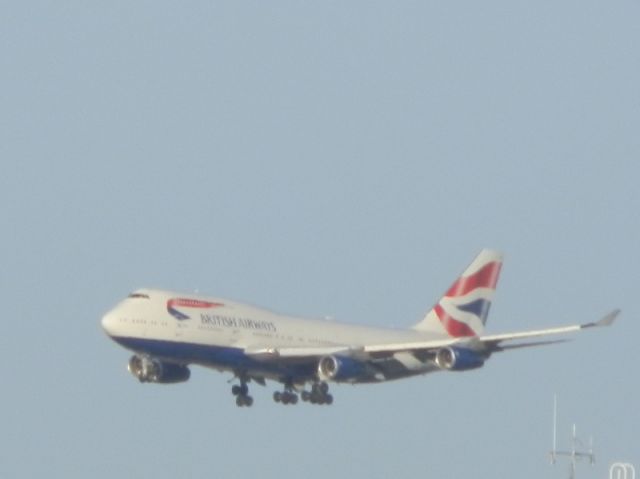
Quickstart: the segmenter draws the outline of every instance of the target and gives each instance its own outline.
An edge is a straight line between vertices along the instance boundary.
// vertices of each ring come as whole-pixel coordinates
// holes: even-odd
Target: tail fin
[[[424,319],[412,328],[422,332],[434,332],[454,337],[469,337],[481,335],[484,328],[495,291],[502,264],[502,255],[498,252],[484,249],[480,253],[464,272],[452,285]]]

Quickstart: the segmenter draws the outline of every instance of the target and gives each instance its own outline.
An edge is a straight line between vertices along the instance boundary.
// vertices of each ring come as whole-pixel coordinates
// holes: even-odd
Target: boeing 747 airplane
[[[611,325],[620,311],[615,310],[596,322],[512,333],[486,335],[484,329],[502,265],[502,254],[484,249],[419,323],[406,330],[384,329],[286,316],[224,299],[152,289],[136,290],[103,317],[101,326],[113,340],[134,353],[127,368],[140,382],[175,383],[187,381],[190,376],[189,365],[199,365],[234,374],[238,382],[231,388],[238,406],[250,406],[254,403],[247,384],[253,382],[264,385],[267,379],[281,383],[284,388],[273,393],[273,399],[282,404],[296,404],[298,399],[315,404],[331,404],[334,398],[329,392],[329,383],[371,383],[403,378],[438,371],[464,371],[482,367],[492,354],[510,349],[560,342],[547,336],[580,331],[587,328]]]

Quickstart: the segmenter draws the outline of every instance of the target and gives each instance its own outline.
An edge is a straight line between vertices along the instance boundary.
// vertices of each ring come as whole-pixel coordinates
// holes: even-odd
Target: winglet
[[[596,322],[588,323],[581,326],[582,328],[597,327],[603,327],[610,326],[615,320],[621,311],[620,309],[615,309]]]

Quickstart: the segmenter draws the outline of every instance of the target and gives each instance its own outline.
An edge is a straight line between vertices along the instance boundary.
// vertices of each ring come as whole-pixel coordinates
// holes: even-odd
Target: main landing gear
[[[248,387],[245,381],[241,381],[241,385],[232,385],[232,393],[236,398],[236,405],[239,407],[248,406],[246,407],[251,407],[253,403],[253,398],[249,394]]]
[[[273,393],[273,398],[276,403],[280,403],[284,405],[293,404],[293,405],[297,404],[298,400],[298,395],[290,390],[286,390],[282,392],[278,391]]]
[[[273,394],[273,399],[276,403],[280,403],[284,405],[292,404],[293,405],[297,404],[299,399],[298,394],[294,390],[294,385],[290,382],[284,382],[284,391],[275,391]]]
[[[329,405],[333,403],[333,396],[329,392],[329,387],[327,383],[323,382],[317,382],[312,385],[311,391],[303,390],[300,395],[300,399],[304,402],[310,402],[311,404],[324,405]],[[292,404],[294,405],[298,403],[299,396],[293,391],[293,387],[290,385],[285,385],[285,390],[274,392],[273,397],[274,401],[285,405]]]
[[[329,385],[325,382],[317,382],[312,385],[311,391],[303,391],[301,395],[301,399],[305,402],[310,402],[311,404],[324,405],[331,405],[333,402],[333,396],[329,392]]]

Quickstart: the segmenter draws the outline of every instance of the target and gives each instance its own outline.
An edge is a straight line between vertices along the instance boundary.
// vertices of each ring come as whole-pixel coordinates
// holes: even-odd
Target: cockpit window
[[[132,293],[127,297],[132,298],[140,298],[149,299],[149,295],[141,293]]]

